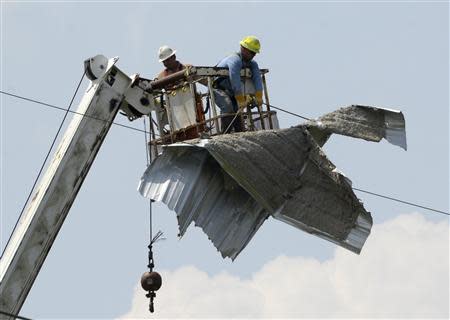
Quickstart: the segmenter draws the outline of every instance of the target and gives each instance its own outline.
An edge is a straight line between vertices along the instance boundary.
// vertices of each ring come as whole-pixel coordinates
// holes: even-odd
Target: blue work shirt
[[[256,61],[252,60],[248,62],[244,62],[241,57],[240,53],[235,53],[226,57],[220,61],[217,65],[217,67],[227,67],[229,71],[229,78],[232,90],[235,95],[239,95],[243,94],[243,91],[241,83],[240,72],[242,68],[249,67],[251,71],[252,75],[252,80],[254,84],[256,91],[262,91],[263,86],[260,72],[259,67]]]

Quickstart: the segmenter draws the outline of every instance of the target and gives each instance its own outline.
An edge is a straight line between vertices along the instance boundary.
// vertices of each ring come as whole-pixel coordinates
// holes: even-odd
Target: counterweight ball
[[[146,291],[156,291],[161,287],[162,283],[162,279],[159,273],[155,272],[146,272],[142,275],[141,280],[141,284],[142,288]]]

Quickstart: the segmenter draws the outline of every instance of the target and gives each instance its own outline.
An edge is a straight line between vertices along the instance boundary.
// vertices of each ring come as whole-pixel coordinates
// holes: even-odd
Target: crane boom
[[[18,314],[70,209],[85,178],[102,144],[121,105],[128,106],[127,95],[131,92],[132,100],[136,100],[136,93],[143,94],[142,90],[133,86],[133,79],[118,69],[115,65],[117,58],[109,59],[103,56],[99,55],[85,61],[86,73],[91,82],[73,118],[60,142],[52,160],[21,217],[2,255],[0,262],[0,310],[14,314]]]

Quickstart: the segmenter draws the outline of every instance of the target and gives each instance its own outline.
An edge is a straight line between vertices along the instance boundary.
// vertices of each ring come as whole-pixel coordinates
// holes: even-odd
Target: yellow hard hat
[[[245,48],[255,53],[259,53],[261,48],[259,40],[254,36],[248,36],[246,37],[240,41],[240,45]]]

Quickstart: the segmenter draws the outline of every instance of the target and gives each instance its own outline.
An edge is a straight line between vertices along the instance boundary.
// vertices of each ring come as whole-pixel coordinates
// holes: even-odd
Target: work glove
[[[246,107],[247,105],[246,101],[246,97],[244,95],[240,94],[238,95],[236,95],[235,98],[237,102],[239,110],[240,109],[242,109]]]
[[[246,106],[255,104],[255,97],[252,95],[246,95],[245,98],[245,102]]]
[[[256,103],[259,105],[257,106],[262,106],[263,102],[262,93],[262,91],[256,91],[255,93]]]

